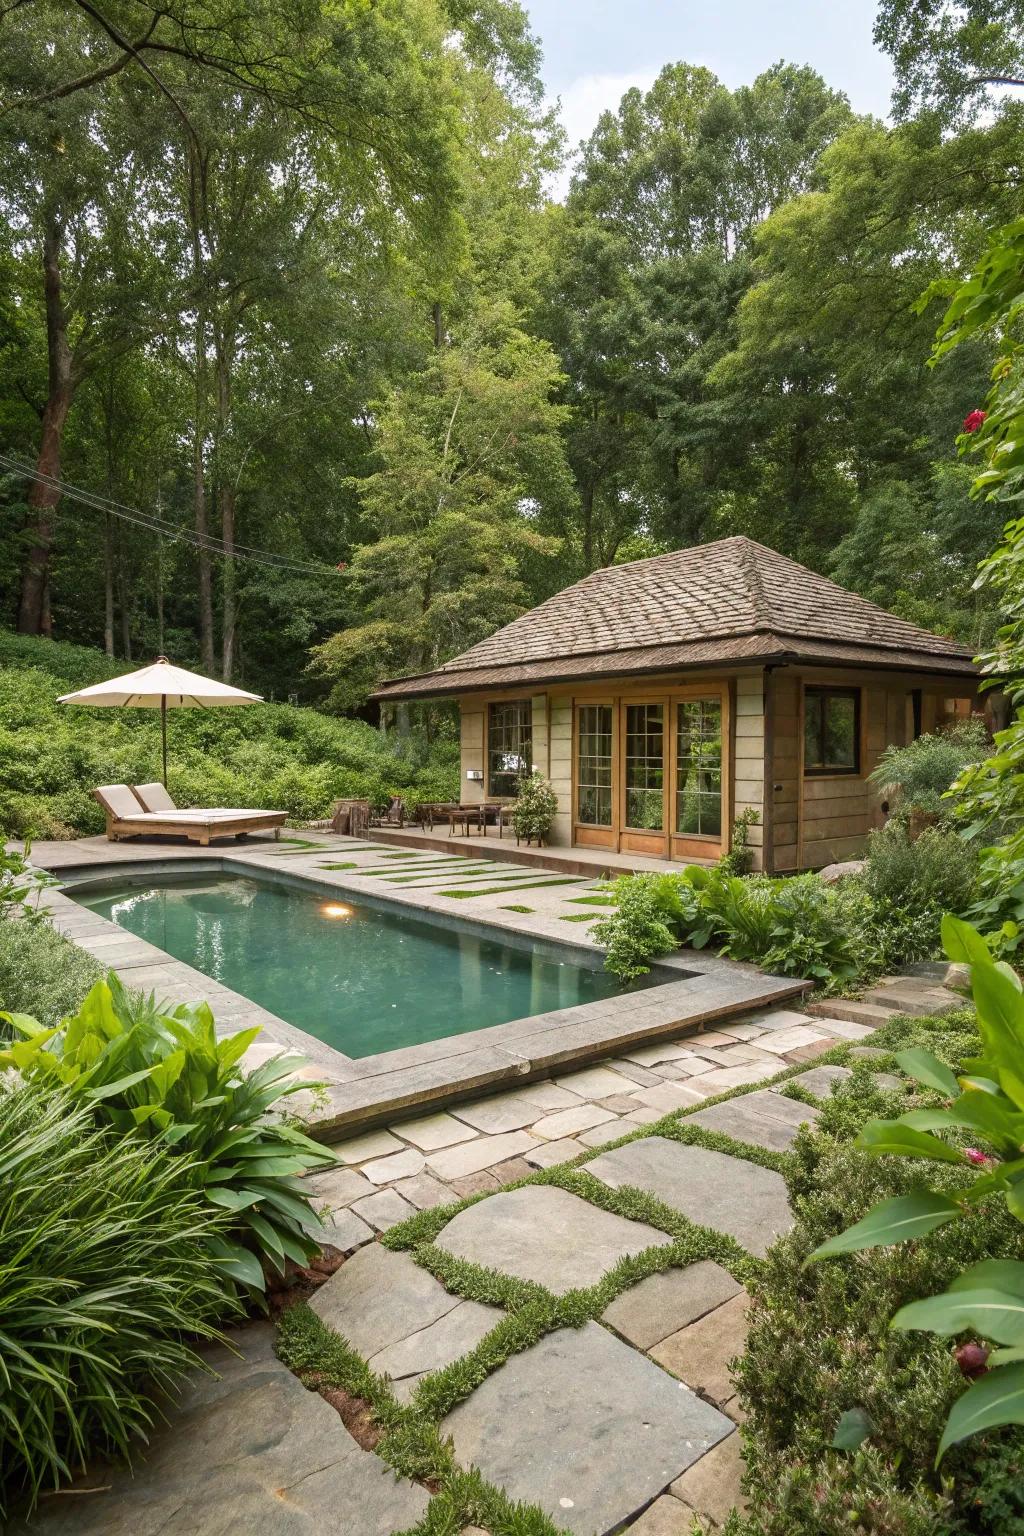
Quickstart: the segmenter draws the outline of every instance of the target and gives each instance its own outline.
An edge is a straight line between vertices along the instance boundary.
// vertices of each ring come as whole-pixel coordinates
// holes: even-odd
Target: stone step
[[[814,1001],[804,1005],[805,1012],[824,1019],[830,1018],[877,1027],[883,1025],[899,1010],[891,1007],[882,1007],[866,1002],[830,998],[820,1001]]]
[[[903,983],[888,986],[882,985],[874,987],[865,992],[863,1002],[915,1017],[947,1014],[963,1006],[963,999],[939,987],[924,987]]]

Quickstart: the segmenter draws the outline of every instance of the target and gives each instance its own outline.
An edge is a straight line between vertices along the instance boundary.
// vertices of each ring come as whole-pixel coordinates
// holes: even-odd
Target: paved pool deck
[[[346,1056],[142,939],[132,936],[55,888],[45,897],[53,925],[136,989],[151,991],[172,1004],[207,1000],[223,1033],[261,1025],[260,1050],[293,1049],[308,1057],[307,1078],[327,1086],[302,1107],[315,1134],[330,1140],[480,1094],[537,1082],[649,1043],[695,1036],[722,1021],[798,998],[807,985],[702,953],[681,951],[658,963],[662,982],[648,989],[361,1058]],[[269,877],[326,896],[372,897],[396,910],[455,920],[488,937],[499,933],[563,944],[594,954],[598,948],[586,931],[603,909],[579,900],[601,894],[594,879],[490,862],[483,868],[459,853],[438,864],[438,855],[311,831],[280,842],[256,837],[213,850],[176,843],[108,842],[104,837],[34,844],[33,861],[68,883],[107,876],[141,879],[176,870]]]

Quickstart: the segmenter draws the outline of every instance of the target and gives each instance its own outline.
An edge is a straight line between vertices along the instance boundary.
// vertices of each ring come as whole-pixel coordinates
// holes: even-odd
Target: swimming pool
[[[628,988],[600,969],[601,957],[576,948],[505,934],[485,935],[468,923],[429,918],[337,892],[327,894],[274,881],[231,875],[178,878],[149,875],[130,883],[64,887],[68,896],[354,1059],[610,997],[666,979],[656,971]]]

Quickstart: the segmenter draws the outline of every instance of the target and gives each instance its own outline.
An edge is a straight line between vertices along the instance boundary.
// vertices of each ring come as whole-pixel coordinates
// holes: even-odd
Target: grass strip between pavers
[[[501,884],[478,890],[441,890],[438,894],[458,899],[481,895],[503,894],[511,890],[550,887],[581,883],[585,877],[567,877],[545,880],[527,880],[522,882]]]
[[[585,913],[583,914],[576,914],[560,915],[559,920],[566,922],[579,923],[600,921],[599,914],[593,914]]]
[[[336,1386],[369,1403],[374,1421],[384,1432],[374,1452],[400,1476],[439,1484],[422,1519],[400,1536],[452,1536],[469,1525],[479,1525],[495,1536],[563,1536],[558,1527],[537,1507],[514,1503],[502,1491],[486,1482],[477,1471],[464,1472],[455,1462],[450,1442],[442,1439],[435,1422],[415,1400],[409,1407],[396,1402],[386,1379],[375,1374],[343,1337],[326,1326],[304,1303],[287,1310],[280,1319],[276,1344],[278,1356],[309,1388]]]
[[[581,904],[601,906],[615,906],[618,904],[613,896],[595,894],[567,899],[577,904]]]
[[[700,1109],[785,1083],[787,1095],[814,1104],[820,1100],[794,1081],[817,1066],[846,1064],[857,1042],[845,1040],[810,1061],[791,1064],[768,1079],[738,1087],[674,1112],[559,1164],[494,1190],[419,1212],[381,1235],[382,1246],[407,1253],[454,1295],[503,1308],[505,1314],[473,1349],[452,1363],[421,1378],[407,1407],[396,1402],[385,1378],[378,1377],[352,1348],[301,1303],[284,1314],[279,1324],[278,1354],[309,1386],[336,1385],[367,1401],[383,1434],[375,1452],[400,1475],[438,1483],[438,1489],[421,1521],[400,1536],[454,1536],[466,1525],[477,1524],[495,1536],[560,1536],[557,1526],[537,1507],[516,1505],[474,1471],[466,1473],[456,1466],[450,1442],[442,1439],[438,1426],[445,1416],[513,1356],[532,1347],[551,1331],[599,1320],[612,1301],[650,1275],[709,1259],[719,1264],[747,1286],[764,1264],[727,1234],[696,1223],[647,1192],[628,1185],[613,1189],[587,1171],[586,1163],[617,1147],[655,1135],[702,1146],[784,1174],[794,1166],[795,1158],[685,1122]],[[556,1296],[544,1287],[459,1259],[436,1245],[437,1236],[460,1211],[502,1192],[532,1185],[552,1185],[609,1212],[663,1230],[673,1241],[622,1259],[594,1285]],[[862,1061],[851,1062],[868,1074],[884,1068],[884,1060]]]

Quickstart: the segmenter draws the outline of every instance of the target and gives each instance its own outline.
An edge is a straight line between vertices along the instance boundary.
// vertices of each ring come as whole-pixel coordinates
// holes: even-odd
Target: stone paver
[[[273,1326],[257,1323],[232,1337],[241,1359],[222,1349],[203,1352],[219,1374],[191,1379],[179,1400],[166,1408],[169,1424],[159,1426],[133,1468],[103,1469],[102,1491],[45,1500],[30,1527],[20,1523],[7,1529],[21,1536],[202,1536],[230,1536],[239,1531],[264,1536],[314,1536],[337,1528],[338,1510],[345,1509],[345,1536],[392,1536],[422,1519],[430,1497],[422,1486],[397,1478],[376,1455],[363,1451],[347,1432],[337,1412],[315,1392],[308,1391],[273,1355]]]
[[[577,1139],[588,1148],[593,1148],[605,1145],[616,1140],[624,1134],[633,1132],[634,1127],[630,1125],[623,1126],[620,1120],[614,1118],[591,1129],[580,1132]]]
[[[536,1105],[539,1110],[546,1113],[561,1109],[568,1108],[581,1101],[580,1096],[550,1081],[544,1081],[534,1084],[527,1084],[516,1090],[515,1097]]]
[[[829,1098],[836,1083],[852,1077],[851,1069],[837,1065],[823,1065],[802,1073],[791,1081],[820,1098]],[[785,1084],[780,1084],[771,1091],[779,1093],[784,1089]]]
[[[693,1221],[730,1234],[754,1255],[763,1256],[773,1239],[790,1228],[794,1221],[781,1175],[746,1161],[698,1146],[688,1146],[658,1136],[643,1138],[599,1156],[586,1165],[589,1172],[615,1188],[628,1184],[644,1189]]]
[[[453,1437],[456,1457],[465,1466],[472,1464],[515,1499],[538,1503],[559,1527],[581,1536],[610,1531],[639,1511],[708,1450],[732,1432],[732,1422],[594,1322],[579,1330],[559,1329],[522,1354],[514,1356],[441,1422],[441,1434]]]
[[[500,1309],[468,1300],[463,1301],[427,1327],[388,1346],[370,1358],[369,1363],[373,1370],[392,1378],[395,1396],[401,1401],[409,1402],[418,1381],[424,1374],[447,1366],[473,1349],[504,1315]]]
[[[742,1445],[739,1434],[734,1434],[721,1441],[671,1485],[671,1494],[710,1520],[715,1527],[723,1526],[734,1506],[744,1513],[748,1506],[740,1488],[743,1470]]]
[[[752,1085],[776,1074],[785,1064],[780,1060],[774,1063],[755,1063],[739,1064],[710,1071],[697,1078],[690,1078],[688,1086],[700,1090],[703,1097],[711,1097],[741,1087]]]
[[[647,1350],[741,1292],[742,1287],[725,1269],[712,1261],[700,1261],[682,1269],[674,1268],[648,1276],[638,1284],[615,1299],[604,1312],[602,1320],[636,1348]]]
[[[350,1209],[367,1222],[378,1232],[383,1232],[403,1221],[415,1213],[416,1207],[405,1199],[392,1187],[386,1187],[354,1203]]]
[[[415,1176],[425,1169],[425,1160],[422,1153],[412,1148],[405,1148],[400,1152],[365,1163],[360,1172],[374,1185],[380,1185]]]
[[[631,1082],[618,1073],[606,1067],[600,1066],[585,1069],[556,1079],[556,1085],[587,1099],[601,1099],[616,1093],[630,1092]]]
[[[435,1242],[455,1256],[521,1279],[538,1283],[557,1294],[594,1284],[623,1257],[672,1241],[666,1234],[644,1223],[630,1221],[600,1209],[559,1188],[536,1185],[501,1193],[463,1210],[444,1227]]]
[[[722,1407],[733,1397],[735,1390],[727,1363],[742,1352],[746,1334],[746,1315],[749,1299],[745,1291],[741,1292],[651,1348],[651,1357],[695,1390],[699,1391]]]
[[[785,1151],[793,1144],[800,1124],[814,1121],[820,1113],[818,1109],[785,1097],[781,1094],[770,1090],[761,1090],[704,1108],[692,1117],[692,1122],[708,1130],[724,1133],[739,1141],[778,1151]]]
[[[403,1143],[389,1132],[381,1130],[368,1132],[339,1143],[332,1149],[343,1162],[349,1164],[356,1164],[403,1150]]]
[[[376,1243],[359,1251],[313,1294],[308,1304],[324,1323],[343,1336],[361,1354],[367,1359],[427,1328],[460,1305],[460,1298],[446,1291],[441,1284],[406,1253],[395,1253]]]
[[[704,1099],[705,1094],[699,1087],[664,1081],[655,1087],[639,1088],[632,1096],[636,1108],[652,1108],[662,1115],[685,1108],[690,1108]]]
[[[478,1138],[473,1141],[450,1147],[428,1155],[426,1164],[439,1178],[449,1181],[479,1172],[523,1153],[536,1144],[527,1131],[515,1131],[508,1133]]]
[[[403,1180],[395,1185],[396,1192],[418,1209],[424,1209],[451,1202],[453,1198],[452,1189],[425,1171],[414,1177]]]
[[[374,1229],[351,1209],[339,1208],[324,1220],[323,1230],[316,1239],[346,1255],[374,1240]]]
[[[455,1105],[453,1114],[474,1129],[491,1135],[518,1130],[536,1121],[542,1113],[536,1103],[514,1096],[502,1096],[466,1105]]]
[[[448,1113],[443,1112],[402,1123],[394,1126],[394,1133],[424,1152],[431,1152],[461,1142],[474,1139],[475,1135],[473,1128],[456,1119]]]
[[[538,1142],[535,1146],[524,1152],[523,1159],[534,1168],[546,1168],[570,1160],[586,1150],[582,1143],[571,1138],[543,1143]]]
[[[307,1176],[305,1185],[316,1208],[326,1207],[333,1211],[349,1205],[356,1199],[373,1192],[373,1186],[362,1174],[349,1167],[340,1167]]]
[[[625,1536],[691,1536],[694,1510],[669,1493],[656,1499],[643,1513],[637,1521],[630,1525]]]
[[[693,1044],[698,1040],[703,1040],[705,1036],[696,1036],[693,1042],[686,1044],[671,1042],[658,1043],[648,1046],[638,1047],[627,1054],[627,1060],[640,1066],[649,1068],[662,1062],[685,1058],[693,1054]]]
[[[593,1104],[581,1103],[579,1106],[555,1112],[537,1121],[532,1128],[534,1135],[551,1140],[559,1140],[577,1135],[583,1131],[616,1118],[614,1112]]]

